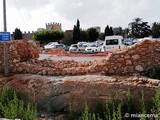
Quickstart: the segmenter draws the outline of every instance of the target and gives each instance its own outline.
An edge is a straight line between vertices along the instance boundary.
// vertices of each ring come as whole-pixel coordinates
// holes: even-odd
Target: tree
[[[105,40],[105,34],[104,33],[100,33],[99,38],[99,39],[104,40]]]
[[[73,32],[73,39],[75,42],[76,43],[82,40],[79,39],[81,39],[80,34],[80,22],[78,18],[77,21],[76,25],[74,25]]]
[[[109,36],[114,35],[114,33],[112,27],[110,27],[107,25],[105,29],[105,36]]]
[[[109,29],[109,33],[110,35],[114,35],[113,28],[111,26]]]
[[[88,34],[90,43],[91,42],[96,41],[99,35],[100,34],[96,31],[97,30],[93,28],[90,28],[87,30]]]
[[[126,28],[122,30],[122,36],[125,38],[127,38],[129,33],[129,28]]]
[[[108,24],[105,29],[105,36],[109,36],[110,34],[109,35],[110,31],[109,33],[110,30]]]
[[[134,22],[129,23],[130,36],[134,38],[140,38],[149,37],[147,36],[151,35],[151,30],[149,24],[148,26],[148,22],[143,22],[141,18],[136,18],[132,21]]]
[[[88,31],[82,30],[80,32],[81,41],[85,41],[85,42],[89,41],[89,36],[87,32]]]
[[[117,27],[113,29],[114,35],[122,35],[123,33],[122,27]]]
[[[72,44],[74,44],[73,37],[73,31],[69,31],[71,32],[65,32],[64,34],[64,38],[62,39],[62,43],[69,46]]]
[[[154,22],[152,26],[152,37],[155,38],[159,38],[160,36],[160,23]]]
[[[56,30],[49,31],[47,30],[42,30],[44,31],[39,31],[34,34],[33,37],[34,39],[39,41],[42,43],[40,44],[45,44],[49,42],[59,41],[60,40],[64,37],[64,33],[60,31]]]
[[[16,28],[14,33],[13,33],[15,41],[16,40],[22,39],[22,33],[20,29]]]

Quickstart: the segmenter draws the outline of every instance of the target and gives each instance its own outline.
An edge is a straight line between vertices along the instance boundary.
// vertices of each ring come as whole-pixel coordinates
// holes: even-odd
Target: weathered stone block
[[[130,60],[126,60],[126,65],[132,65],[132,61]]]
[[[144,68],[140,65],[139,65],[135,67],[135,70],[139,72],[145,71],[144,70]]]
[[[140,56],[137,54],[132,56],[133,60],[137,60],[140,59]]]
[[[133,73],[134,69],[133,66],[127,66],[125,67],[124,68],[124,72],[127,73]]]

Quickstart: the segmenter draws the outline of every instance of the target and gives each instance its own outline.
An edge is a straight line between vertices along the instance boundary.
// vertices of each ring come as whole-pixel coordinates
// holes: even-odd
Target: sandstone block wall
[[[104,69],[104,73],[109,74],[126,74],[139,72],[143,72],[146,68],[147,66],[154,65],[160,65],[160,41],[154,40],[144,40],[132,46],[127,47],[119,51],[114,52],[108,56],[106,65],[105,65]]]
[[[29,40],[31,41],[25,40],[16,40],[8,42],[8,51],[9,65],[11,66],[15,64],[16,63],[18,63],[26,61],[32,59],[38,58],[39,56],[40,51],[40,47],[39,43],[37,43],[33,41]],[[1,69],[0,71],[2,71],[4,60],[4,47],[2,42],[0,42],[0,69]]]
[[[137,73],[143,72],[146,68],[147,66],[154,65],[160,65],[160,41],[152,40],[146,40],[138,43],[132,46],[126,47],[123,49],[119,51],[115,51],[107,56],[106,59],[92,61],[86,62],[78,62],[71,60],[67,60],[55,61],[47,59],[43,60],[32,59],[34,58],[38,58],[38,52],[40,48],[38,46],[34,45],[31,42],[30,44],[26,42],[26,43],[18,45],[11,45],[14,46],[18,46],[16,47],[10,47],[11,54],[14,54],[10,66],[11,71],[14,73],[27,73],[31,74],[52,75],[75,75],[94,74],[115,75],[121,75]],[[24,48],[23,50],[20,48]],[[17,61],[15,62],[12,61]]]

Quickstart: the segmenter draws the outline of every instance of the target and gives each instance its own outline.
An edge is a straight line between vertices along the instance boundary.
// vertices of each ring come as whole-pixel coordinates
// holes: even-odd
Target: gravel
[[[90,61],[99,60],[106,58],[107,57],[102,56],[104,57],[90,56],[92,57],[88,56],[84,56],[86,57],[80,56],[74,56],[76,57],[72,56],[60,56],[48,54],[40,54],[40,57],[38,58],[39,60],[48,59],[57,61],[60,60],[72,60],[80,62],[86,61]]]

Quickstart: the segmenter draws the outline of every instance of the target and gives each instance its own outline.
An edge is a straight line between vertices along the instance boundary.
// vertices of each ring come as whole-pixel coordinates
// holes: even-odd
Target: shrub
[[[8,118],[12,119],[19,118],[25,120],[35,120],[36,118],[36,109],[35,105],[29,104],[30,103],[26,104],[23,101],[23,100],[18,99],[18,98],[15,91],[11,90],[8,86],[5,85],[2,89],[0,93],[0,117]]]
[[[72,120],[76,119],[76,113],[72,110],[72,106],[71,103],[70,103],[67,110],[67,116],[66,114],[67,120]]]
[[[90,120],[90,115],[89,110],[87,104],[85,106],[84,112],[82,114],[82,120]]]
[[[146,110],[144,100],[144,92],[142,90],[142,94],[140,95],[142,95],[141,102],[141,114],[146,114]],[[146,118],[142,117],[141,116],[140,120],[146,120]]]
[[[44,31],[38,31],[33,35],[33,39],[40,41],[40,43],[45,44],[49,43],[47,42],[52,42],[61,40],[64,36],[64,32],[55,30],[50,31],[46,30],[42,30]]]
[[[147,68],[144,73],[145,76],[155,79],[160,79],[160,66],[151,66],[147,67]]]
[[[154,109],[153,107],[154,112],[158,114],[158,115],[159,116],[160,116],[160,88],[158,88],[156,92],[153,100],[154,104]],[[158,116],[158,118],[158,120],[160,120],[160,119]]]

